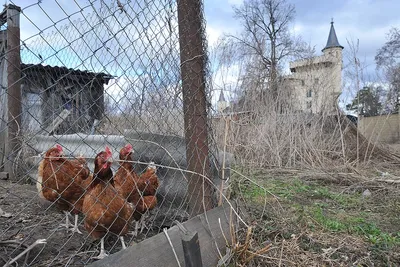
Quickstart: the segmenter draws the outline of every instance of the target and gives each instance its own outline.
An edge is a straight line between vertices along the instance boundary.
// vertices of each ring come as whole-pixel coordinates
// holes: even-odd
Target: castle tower
[[[330,70],[331,74],[330,78],[331,82],[329,90],[327,97],[332,98],[333,102],[335,110],[337,105],[337,100],[342,91],[341,89],[342,77],[342,69],[343,65],[342,56],[342,51],[344,47],[340,45],[335,31],[333,19],[332,18],[330,30],[326,46],[322,51],[326,57],[331,58],[332,65]]]
[[[224,94],[222,89],[221,89],[219,98],[217,104],[217,112],[220,114],[222,114],[224,110],[228,107],[228,103],[225,99]]]
[[[321,114],[322,113],[335,114],[338,103],[338,97],[341,93],[342,73],[342,54],[343,46],[340,45],[336,34],[333,21],[332,20],[326,46],[322,49],[323,55],[307,59],[290,62],[290,67],[291,75],[286,77],[287,81],[293,89],[293,99],[294,107],[296,111]]]

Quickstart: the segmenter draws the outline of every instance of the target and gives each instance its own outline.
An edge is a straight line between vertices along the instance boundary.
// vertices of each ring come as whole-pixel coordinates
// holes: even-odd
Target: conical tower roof
[[[223,90],[220,90],[220,93],[219,100],[217,101],[222,102],[226,102],[224,95]]]
[[[338,47],[343,49],[344,47],[339,44],[338,39],[336,35],[335,29],[333,24],[334,24],[333,20],[332,19],[331,26],[328,38],[327,43],[324,49],[322,49],[322,52],[327,49],[329,48],[333,48]]]

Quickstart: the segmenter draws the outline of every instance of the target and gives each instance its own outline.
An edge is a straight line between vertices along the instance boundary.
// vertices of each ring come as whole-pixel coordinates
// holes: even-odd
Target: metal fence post
[[[207,125],[206,86],[205,78],[206,64],[206,57],[203,39],[205,34],[203,26],[202,7],[202,0],[178,0],[178,7],[179,38],[180,48],[181,73],[183,96],[184,122],[185,130],[187,164],[188,170],[210,177],[210,168]],[[187,194],[189,207],[191,216],[194,216],[212,208],[212,189],[210,184],[200,175],[192,174],[188,176],[189,181]]]
[[[20,7],[9,4],[6,11],[7,15],[7,49],[6,53],[8,90],[7,95],[8,101],[8,134],[6,146],[6,153],[5,171],[9,173],[10,179],[15,179],[13,169],[17,152],[21,147],[21,119],[22,115],[21,92],[21,68],[20,45],[20,14],[21,10]]]

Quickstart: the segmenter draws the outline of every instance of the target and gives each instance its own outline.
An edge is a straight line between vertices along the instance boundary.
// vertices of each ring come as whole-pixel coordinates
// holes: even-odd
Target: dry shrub
[[[295,112],[290,105],[276,104],[269,106],[262,100],[254,100],[245,112],[245,104],[242,108],[243,111],[230,113],[214,119],[213,126],[216,133],[218,143],[220,148],[226,147],[227,151],[234,153],[239,164],[259,167],[298,168],[325,168],[335,166],[352,166],[364,162],[375,160],[379,162],[384,161],[399,162],[399,157],[379,146],[370,142],[357,131],[356,125],[338,111],[337,114],[311,114]],[[282,107],[277,110],[276,106]]]

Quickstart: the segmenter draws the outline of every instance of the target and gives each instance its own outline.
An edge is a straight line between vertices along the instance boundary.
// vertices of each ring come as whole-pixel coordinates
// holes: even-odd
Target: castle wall
[[[307,60],[292,62],[290,66],[292,73],[290,77],[291,85],[294,90],[293,94],[294,100],[295,110],[316,113],[320,113],[324,112],[329,113],[336,113],[337,99],[341,92],[342,66],[342,48],[338,47],[325,49],[323,55]]]

